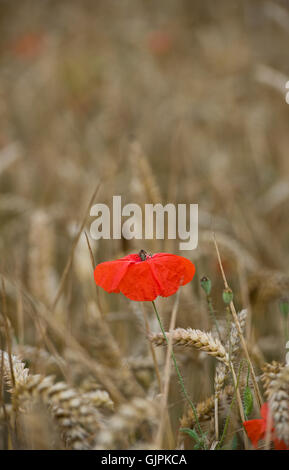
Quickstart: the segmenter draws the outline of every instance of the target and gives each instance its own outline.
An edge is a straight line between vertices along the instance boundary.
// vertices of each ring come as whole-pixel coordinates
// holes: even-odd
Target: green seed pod
[[[286,297],[284,297],[280,299],[279,304],[279,309],[282,315],[286,318],[288,317],[289,311],[289,299]]]
[[[201,279],[200,284],[201,282],[201,286],[207,295],[210,295],[211,289],[212,284],[210,279],[207,277],[205,276]]]
[[[223,300],[225,304],[230,304],[230,303],[233,299],[233,293],[231,289],[229,288],[227,288],[223,290],[223,295],[222,293]]]
[[[252,392],[249,386],[246,386],[244,392],[243,398],[244,404],[244,409],[246,417],[249,417],[252,412],[253,408],[253,397]]]

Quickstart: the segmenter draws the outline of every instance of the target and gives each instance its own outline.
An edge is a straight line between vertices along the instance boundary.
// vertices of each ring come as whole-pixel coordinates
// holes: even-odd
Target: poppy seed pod
[[[225,304],[230,304],[233,299],[233,293],[231,289],[229,288],[227,288],[223,290],[223,295],[222,293],[223,300]]]
[[[206,294],[206,295],[210,295],[211,289],[212,284],[210,279],[208,277],[204,276],[201,280],[200,282],[202,287]]]

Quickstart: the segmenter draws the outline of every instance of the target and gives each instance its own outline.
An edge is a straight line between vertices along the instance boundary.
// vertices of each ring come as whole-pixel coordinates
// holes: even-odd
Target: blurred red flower
[[[117,260],[108,262],[101,263],[95,268],[94,275],[95,283],[110,293],[122,293],[131,300],[140,301],[152,301],[158,296],[167,297],[176,293],[180,286],[188,283],[192,280],[195,273],[195,267],[193,263],[184,257],[167,253],[158,253],[153,255],[149,255],[142,250],[137,254],[132,254]]]
[[[44,44],[44,34],[41,32],[27,32],[14,40],[10,46],[12,51],[15,55],[24,59],[33,59],[40,55]]]
[[[167,55],[171,50],[172,46],[173,39],[171,34],[169,32],[161,30],[156,30],[158,31],[152,31],[148,36],[148,46],[151,53],[157,56]]]
[[[248,436],[252,443],[255,448],[257,448],[259,440],[265,439],[267,426],[269,408],[268,403],[264,403],[261,408],[261,413],[262,419],[256,419],[245,421],[243,424],[246,430]],[[271,439],[274,444],[274,448],[277,450],[289,450],[289,448],[284,441],[279,440],[275,436],[274,428],[272,425],[271,432]]]

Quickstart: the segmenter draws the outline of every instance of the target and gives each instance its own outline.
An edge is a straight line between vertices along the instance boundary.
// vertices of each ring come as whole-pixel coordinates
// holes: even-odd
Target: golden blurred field
[[[138,252],[141,248],[154,252],[166,251],[188,257],[197,265],[194,280],[180,290],[176,327],[215,331],[200,284],[202,275],[212,279],[212,299],[217,319],[225,332],[229,316],[222,299],[223,283],[212,235],[216,235],[226,276],[233,291],[237,311],[247,308],[246,341],[260,387],[263,364],[276,360],[284,364],[286,351],[283,320],[277,302],[289,293],[289,234],[288,211],[289,189],[289,106],[285,101],[288,76],[289,3],[285,1],[131,0],[36,1],[0,0],[0,261],[1,283],[0,349],[8,353],[1,360],[0,449],[114,449],[193,448],[192,440],[179,433],[180,419],[188,410],[172,367],[167,407],[170,423],[159,442],[158,436],[159,416],[163,395],[159,389],[147,330],[160,333],[152,307],[96,288],[85,231],[96,263]],[[178,252],[178,240],[91,240],[89,202],[98,182],[100,187],[93,201],[111,205],[113,195],[121,195],[124,203],[199,204],[199,245],[193,252]],[[176,347],[175,352],[191,399],[197,404],[214,393],[214,372],[217,361],[200,350]],[[252,448],[245,441],[235,405],[225,444],[229,447],[235,435],[237,449]],[[167,331],[176,297],[156,300]],[[165,381],[166,348],[154,348],[161,378]],[[29,369],[31,384],[25,388],[27,376],[19,362],[11,378],[11,354],[18,356]],[[210,446],[215,438],[211,410],[204,420]],[[17,392],[10,394],[7,380]],[[224,414],[228,408],[226,399],[222,405]],[[252,418],[259,414],[256,402]],[[82,223],[85,228],[76,239]]]

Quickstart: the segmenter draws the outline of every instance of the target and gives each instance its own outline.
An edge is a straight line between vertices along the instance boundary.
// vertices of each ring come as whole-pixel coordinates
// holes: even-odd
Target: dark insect
[[[143,262],[144,261],[145,261],[149,255],[147,253],[145,250],[140,250],[139,252],[139,256]]]

